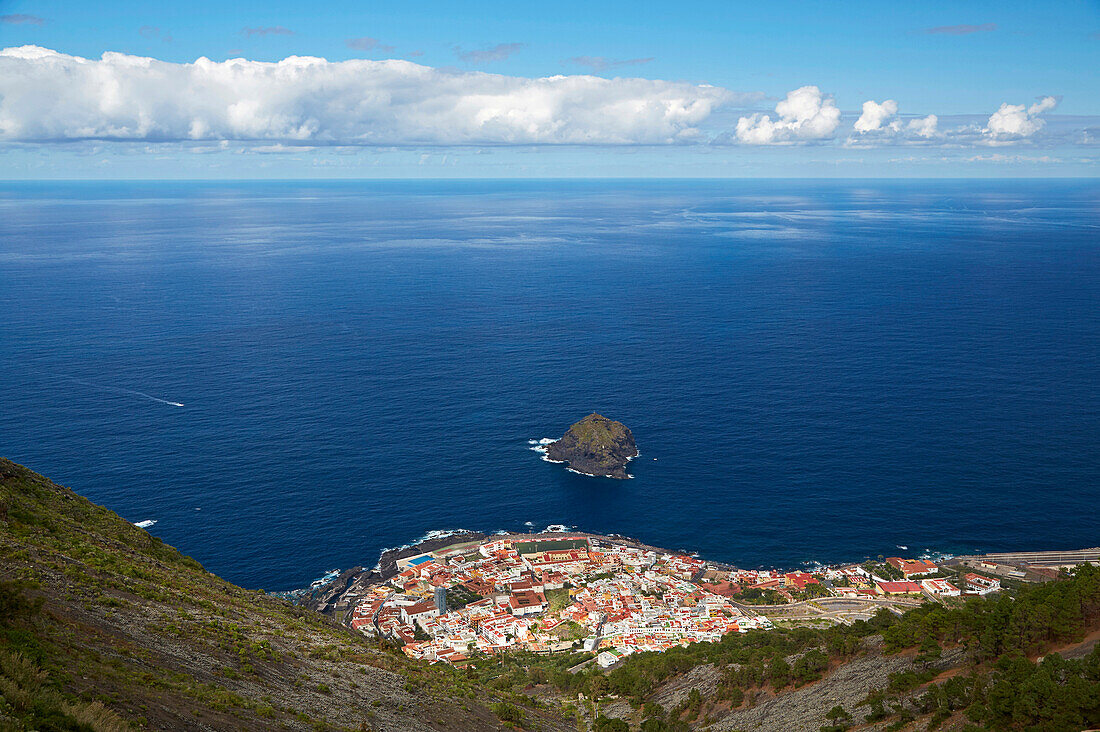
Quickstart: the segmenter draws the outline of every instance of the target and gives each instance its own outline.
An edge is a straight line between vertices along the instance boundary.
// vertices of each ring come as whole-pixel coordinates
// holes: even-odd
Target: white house
[[[617,663],[633,652],[630,648],[614,648],[600,653],[596,659],[596,663],[602,668],[607,668]]]
[[[942,579],[926,579],[921,581],[922,590],[930,595],[934,596],[951,597],[960,596],[961,592],[958,588],[946,580]]]
[[[984,595],[1001,590],[1000,580],[988,578],[974,573],[967,573],[964,578],[968,592],[972,592],[980,595]]]

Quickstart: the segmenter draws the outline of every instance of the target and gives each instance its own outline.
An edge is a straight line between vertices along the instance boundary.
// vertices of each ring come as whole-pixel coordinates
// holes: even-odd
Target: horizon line
[[[195,177],[165,178],[160,177],[54,178],[0,178],[0,185],[16,183],[114,183],[137,182],[162,183],[266,183],[293,182],[434,182],[509,181],[513,182],[558,181],[755,181],[921,181],[940,180],[1013,181],[1100,180],[1100,174],[1076,175],[976,176],[955,175],[905,176],[615,176],[539,176],[528,177],[508,176],[497,177],[483,176],[458,176],[438,177],[422,176],[362,177],[280,177],[206,178]]]

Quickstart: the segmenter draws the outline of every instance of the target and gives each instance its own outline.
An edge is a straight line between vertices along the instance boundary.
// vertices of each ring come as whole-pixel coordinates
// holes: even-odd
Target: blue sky
[[[43,48],[0,56],[0,177],[172,177],[725,176],[905,176],[1096,175],[1100,146],[1100,2],[769,2],[561,2],[551,6],[516,3],[392,2],[262,3],[0,0],[0,48]],[[198,58],[278,62],[291,56],[319,57],[329,65],[249,66],[250,82],[241,82],[241,66],[188,67]],[[369,65],[362,60],[403,59],[416,65]],[[150,72],[129,56],[163,61]]]

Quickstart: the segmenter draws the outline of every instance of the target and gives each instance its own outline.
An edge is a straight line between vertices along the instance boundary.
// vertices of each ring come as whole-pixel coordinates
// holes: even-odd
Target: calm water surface
[[[1081,547],[1100,542],[1100,183],[1087,181],[828,182],[780,181],[0,184],[0,451],[134,520],[158,519],[152,532],[236,583],[274,590],[304,585],[328,568],[374,563],[380,550],[439,528],[514,529],[558,523],[631,536],[747,566],[856,559],[879,553]],[[595,409],[632,427],[642,452],[629,482],[584,478],[539,460],[526,441],[554,435]]]

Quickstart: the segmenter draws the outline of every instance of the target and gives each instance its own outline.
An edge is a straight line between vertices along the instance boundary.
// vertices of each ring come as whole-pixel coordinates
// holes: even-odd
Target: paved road
[[[748,605],[731,601],[737,607],[750,614],[761,614],[778,620],[783,618],[798,619],[826,620],[849,625],[858,620],[869,620],[878,609],[885,608],[897,614],[922,604],[921,600],[906,598],[883,598],[861,599],[829,597],[783,605]]]
[[[979,555],[967,555],[956,557],[956,559],[977,560],[986,560],[1004,563],[1015,563],[1024,562],[1040,564],[1068,564],[1089,561],[1100,561],[1100,547],[1087,549],[1066,551],[1047,551],[1004,553],[994,553]]]
[[[906,598],[861,598],[857,599],[849,598],[828,597],[811,600],[779,605],[750,605],[731,600],[731,603],[740,609],[747,612],[766,615],[770,612],[777,613],[788,612],[795,609],[808,609],[811,613],[820,614],[824,612],[836,612],[848,610],[856,610],[876,606],[887,606],[902,605],[908,607],[916,607],[922,604],[922,600]]]
[[[913,607],[923,604],[923,600],[905,597],[879,598],[847,598],[836,597],[832,598],[820,598],[814,601],[822,606],[841,605],[855,603],[862,605],[903,605]]]

